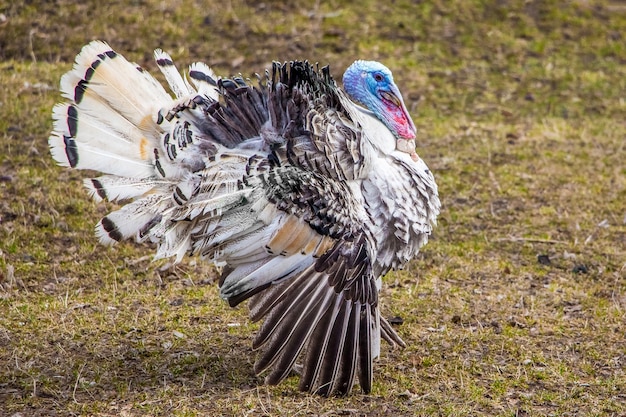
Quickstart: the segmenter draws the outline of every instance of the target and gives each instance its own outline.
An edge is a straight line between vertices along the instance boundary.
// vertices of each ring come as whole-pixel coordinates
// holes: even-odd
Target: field
[[[0,0],[0,393],[0,415],[189,416],[626,416],[626,7],[623,2],[485,0],[261,2],[201,0],[68,1],[40,2]],[[298,392],[296,378],[268,388],[252,371],[255,355],[250,344],[258,325],[249,322],[245,305],[232,310],[218,297],[215,268],[193,257],[175,265],[167,261],[152,262],[153,247],[131,243],[102,247],[93,234],[93,224],[115,206],[92,203],[80,183],[85,174],[57,167],[47,151],[52,106],[61,99],[57,83],[85,42],[100,38],[156,75],[151,51],[158,46],[170,52],[181,69],[199,59],[223,75],[260,73],[274,60],[304,59],[330,65],[336,80],[354,59],[377,59],[392,69],[418,128],[417,152],[435,174],[444,208],[432,240],[406,269],[386,275],[381,308],[409,346],[401,351],[384,347],[376,367],[373,393],[326,399]]]

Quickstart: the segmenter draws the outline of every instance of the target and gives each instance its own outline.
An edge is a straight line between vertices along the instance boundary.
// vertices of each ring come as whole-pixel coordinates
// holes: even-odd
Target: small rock
[[[52,282],[49,282],[42,286],[44,292],[48,294],[53,293],[55,292],[56,288],[56,284]]]
[[[588,268],[586,265],[582,264],[578,265],[576,265],[572,270],[573,273],[580,274],[584,274],[588,273]]]
[[[537,258],[539,264],[548,266],[551,265],[551,261],[548,255],[542,254],[540,255],[538,255]]]
[[[390,324],[395,325],[402,325],[404,322],[403,318],[399,316],[394,316],[396,317],[393,317],[388,320]]]
[[[508,324],[512,327],[522,328],[522,329],[527,327],[526,324],[520,321],[513,317],[509,318]]]
[[[444,332],[446,330],[446,326],[440,326],[439,328],[429,327],[426,328],[427,331],[432,332]]]
[[[398,394],[398,397],[403,398],[411,398],[415,396],[416,395],[412,393],[408,390],[405,391]]]
[[[502,328],[499,322],[495,320],[493,320],[490,324],[493,329],[494,329],[494,333],[499,334],[503,333],[502,332]]]

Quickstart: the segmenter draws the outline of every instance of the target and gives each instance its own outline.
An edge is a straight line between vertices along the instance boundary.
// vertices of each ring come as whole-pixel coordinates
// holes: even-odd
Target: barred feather
[[[159,68],[165,77],[168,83],[170,88],[175,95],[177,99],[183,98],[195,93],[196,92],[183,78],[175,66],[170,55],[160,49],[155,49],[154,54],[155,60]]]
[[[91,197],[97,202],[104,200],[114,202],[137,198],[146,194],[156,187],[168,186],[167,182],[150,178],[131,178],[112,175],[107,175],[96,178],[86,179],[83,182]]]
[[[218,78],[209,66],[201,62],[197,62],[190,65],[189,70],[189,77],[192,83],[196,88],[198,93],[217,101],[219,98],[218,90],[217,86]]]

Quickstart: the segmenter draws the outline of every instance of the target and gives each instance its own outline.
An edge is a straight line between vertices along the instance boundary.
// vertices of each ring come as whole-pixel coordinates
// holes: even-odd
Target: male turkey
[[[120,202],[123,206],[100,220],[95,230],[104,244],[130,238],[158,243],[157,258],[195,254],[224,265],[219,283],[221,295],[232,307],[249,298],[251,320],[264,320],[253,346],[261,351],[254,368],[257,373],[268,371],[265,381],[275,385],[288,376],[299,358],[302,362],[300,389],[324,395],[349,393],[357,377],[363,392],[372,390],[372,361],[379,356],[381,336],[395,346],[405,344],[380,314],[378,297],[383,275],[406,264],[426,242],[440,209],[435,180],[423,161],[415,154],[415,128],[389,70],[379,62],[357,61],[343,74],[344,91],[337,87],[326,67],[319,70],[305,62],[275,63],[256,84],[239,77],[218,80],[206,64],[196,63],[190,66],[187,79],[183,79],[166,53],[155,50],[156,61],[174,94],[174,100],[153,77],[112,50],[106,43],[95,41],[83,47],[72,70],[61,78],[61,92],[68,101],[54,106],[54,129],[49,139],[52,156],[62,166],[100,171],[105,175],[84,181],[94,199]]]

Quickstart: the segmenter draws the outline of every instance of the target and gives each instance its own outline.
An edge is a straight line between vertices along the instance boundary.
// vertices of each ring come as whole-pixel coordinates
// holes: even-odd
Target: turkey
[[[343,75],[343,90],[336,85],[328,70],[299,61],[276,63],[254,82],[241,77],[219,78],[203,63],[192,64],[184,77],[175,67],[168,53],[156,49],[155,59],[168,84],[173,97],[152,76],[114,51],[106,43],[96,40],[82,48],[71,71],[61,78],[61,92],[66,101],[53,108],[54,127],[48,142],[53,157],[61,166],[102,172],[101,176],[83,181],[93,199],[117,202],[122,206],[99,221],[95,232],[105,245],[130,238],[156,243],[156,258],[196,255],[223,266],[219,281],[220,294],[232,307],[248,299],[251,320],[263,320],[252,347],[259,351],[254,370],[269,384],[277,384],[298,368],[300,389],[326,396],[348,394],[357,381],[364,393],[371,391],[373,361],[379,356],[381,337],[394,346],[404,346],[404,342],[380,313],[379,293],[385,273],[403,267],[427,241],[441,207],[433,175],[415,152],[415,128],[390,71],[379,62],[355,61]]]

